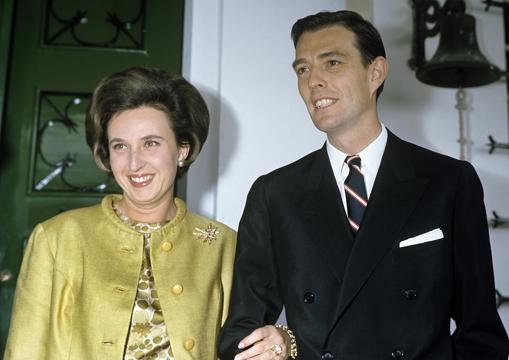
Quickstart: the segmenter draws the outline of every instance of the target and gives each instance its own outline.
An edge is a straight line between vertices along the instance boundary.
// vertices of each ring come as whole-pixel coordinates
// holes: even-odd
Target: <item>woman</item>
[[[200,151],[208,133],[209,116],[206,105],[197,90],[184,79],[157,69],[131,68],[103,79],[95,90],[86,119],[87,140],[99,167],[112,172],[124,194],[106,196],[99,205],[66,212],[36,226],[27,247],[17,285],[12,321],[4,359],[216,359],[216,339],[227,314],[236,239],[235,232],[224,225],[188,212],[183,201],[174,197],[175,179],[185,173]]]

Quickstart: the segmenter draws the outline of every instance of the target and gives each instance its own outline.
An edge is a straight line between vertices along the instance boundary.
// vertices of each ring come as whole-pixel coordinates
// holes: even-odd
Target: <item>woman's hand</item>
[[[239,345],[239,349],[249,348],[236,356],[235,355],[235,360],[255,359],[257,360],[274,359],[282,360],[288,358],[288,351],[290,348],[290,340],[286,332],[279,329],[272,325],[268,325],[255,330],[249,335],[240,341]]]

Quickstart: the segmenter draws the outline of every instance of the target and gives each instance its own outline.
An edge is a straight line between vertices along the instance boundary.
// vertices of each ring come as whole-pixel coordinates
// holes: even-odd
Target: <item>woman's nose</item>
[[[136,171],[142,168],[145,162],[141,153],[139,150],[133,150],[130,152],[129,165],[131,171]]]

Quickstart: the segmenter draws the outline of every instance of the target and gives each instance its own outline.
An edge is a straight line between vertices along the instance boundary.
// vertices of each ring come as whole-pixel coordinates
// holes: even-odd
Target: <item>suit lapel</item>
[[[316,154],[309,167],[303,171],[308,174],[301,208],[302,217],[306,223],[305,229],[309,232],[307,238],[311,239],[334,275],[341,284],[343,274],[353,242],[353,238],[348,224],[338,188],[331,167],[325,145]]]
[[[408,155],[409,150],[402,141],[389,132],[388,140],[377,175],[360,230],[356,237],[345,271],[343,284],[338,305],[337,316],[338,322],[345,310],[369,278],[379,262],[392,247],[398,236],[400,230],[421,196],[427,184],[428,179],[416,177],[413,164]]]

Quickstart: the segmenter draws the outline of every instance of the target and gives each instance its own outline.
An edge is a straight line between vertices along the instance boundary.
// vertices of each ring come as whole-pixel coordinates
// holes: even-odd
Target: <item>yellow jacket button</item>
[[[182,285],[178,284],[177,284],[172,287],[172,293],[175,295],[179,295],[183,292],[183,288]]]
[[[161,250],[164,252],[168,252],[172,250],[173,246],[174,245],[170,242],[166,242],[166,241],[161,244]]]
[[[193,339],[189,339],[185,341],[184,346],[186,350],[192,350],[194,348],[195,342]]]

